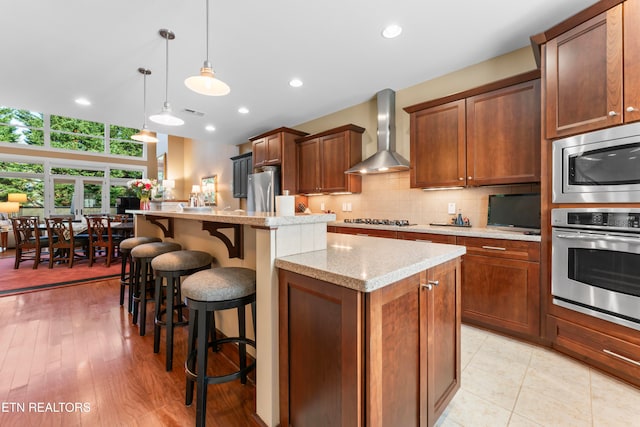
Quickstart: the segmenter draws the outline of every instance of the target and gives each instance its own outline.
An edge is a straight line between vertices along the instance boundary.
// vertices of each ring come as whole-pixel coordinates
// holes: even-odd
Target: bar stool
[[[140,336],[144,336],[146,331],[146,304],[149,299],[147,298],[149,289],[149,278],[153,276],[153,271],[151,267],[151,261],[157,256],[169,252],[182,250],[181,244],[170,242],[154,242],[139,245],[132,249],[130,253],[133,261],[133,287],[134,291],[133,304],[133,324],[138,324],[138,314],[140,314],[140,319],[139,330]]]
[[[122,262],[120,280],[120,305],[122,306],[124,302],[125,287],[129,286],[128,301],[128,311],[131,312],[133,304],[133,297],[132,286],[133,278],[131,274],[132,270],[132,260],[130,254],[131,250],[138,245],[155,242],[161,242],[162,239],[155,237],[149,237],[142,236],[138,237],[127,238],[120,243],[119,250],[121,254]],[[127,262],[129,265],[129,271],[127,275]]]
[[[172,370],[174,326],[184,325],[182,309],[185,305],[182,301],[180,280],[182,276],[187,276],[202,270],[211,268],[213,258],[208,252],[189,250],[181,250],[163,254],[156,257],[150,262],[156,277],[155,279],[154,354],[159,352],[162,325],[166,327],[166,371]],[[162,283],[166,277],[166,305],[163,311],[162,306]],[[177,310],[177,323],[173,319],[173,310]],[[161,319],[165,314],[165,320]]]
[[[255,367],[255,361],[247,366],[246,355],[246,345],[254,347],[256,341],[246,338],[245,317],[245,305],[251,304],[254,332],[256,321],[256,274],[254,270],[238,267],[225,267],[201,271],[186,278],[182,285],[182,293],[189,311],[188,342],[188,352],[185,369],[187,379],[185,404],[190,405],[193,400],[193,392],[194,380],[197,384],[196,419],[196,426],[205,426],[207,384],[219,384],[240,378],[242,385],[246,383],[247,373]],[[208,348],[216,349],[218,344],[238,342],[239,360],[239,370],[229,374],[218,376],[206,376]],[[212,314],[217,310],[224,310],[236,307],[238,315],[239,336],[208,341],[208,336],[216,331],[210,331]]]

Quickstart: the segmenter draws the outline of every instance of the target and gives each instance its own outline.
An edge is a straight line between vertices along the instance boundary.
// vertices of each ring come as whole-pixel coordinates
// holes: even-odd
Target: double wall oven
[[[552,292],[554,304],[632,328],[640,330],[640,209],[620,208],[563,208],[552,210]]]
[[[570,204],[577,207],[551,209],[552,230],[552,292],[554,304],[632,328],[640,330],[640,122],[553,141],[553,202],[557,204]],[[630,207],[619,207],[610,203],[623,203]]]

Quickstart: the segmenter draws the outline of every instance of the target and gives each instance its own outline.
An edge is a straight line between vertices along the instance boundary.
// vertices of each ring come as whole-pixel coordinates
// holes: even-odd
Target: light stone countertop
[[[327,224],[328,226],[332,226],[386,230],[425,233],[471,237],[488,238],[525,241],[541,242],[541,235],[528,235],[521,231],[512,231],[496,228],[465,227],[445,226],[415,225],[405,226],[380,225],[349,223],[345,223],[342,221],[334,221]]]
[[[274,228],[281,226],[303,224],[309,224],[335,221],[335,214],[297,214],[294,216],[279,216],[274,214],[263,212],[251,212],[222,210],[204,209],[200,209],[185,212],[154,210],[128,210],[125,212],[137,215],[146,215],[171,218],[218,222],[224,223],[249,225],[256,226]]]
[[[467,249],[463,246],[411,241],[333,233],[327,233],[327,249],[277,258],[274,263],[276,267],[359,291],[370,292],[465,254]]]

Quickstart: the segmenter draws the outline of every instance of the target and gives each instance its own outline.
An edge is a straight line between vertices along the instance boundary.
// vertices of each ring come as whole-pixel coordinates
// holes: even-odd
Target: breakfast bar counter
[[[257,324],[256,339],[256,413],[267,426],[279,425],[278,402],[278,282],[275,261],[276,257],[326,249],[327,223],[335,220],[335,214],[301,214],[287,217],[264,213],[248,213],[233,211],[218,211],[210,209],[196,209],[186,212],[136,210],[126,211],[134,214],[136,235],[154,236],[180,243],[183,249],[207,251],[214,256],[216,266],[230,266],[251,268],[256,271]],[[237,333],[234,316],[230,316],[228,321],[223,311],[221,321],[216,320],[218,328],[227,336]]]

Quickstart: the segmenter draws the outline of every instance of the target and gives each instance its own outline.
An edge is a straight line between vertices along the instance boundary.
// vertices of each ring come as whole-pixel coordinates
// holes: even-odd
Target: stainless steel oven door
[[[565,307],[629,327],[640,330],[640,235],[632,233],[616,233],[558,228],[552,228],[552,292],[554,304]]]
[[[640,123],[629,124],[554,141],[552,158],[553,203],[640,203]]]

